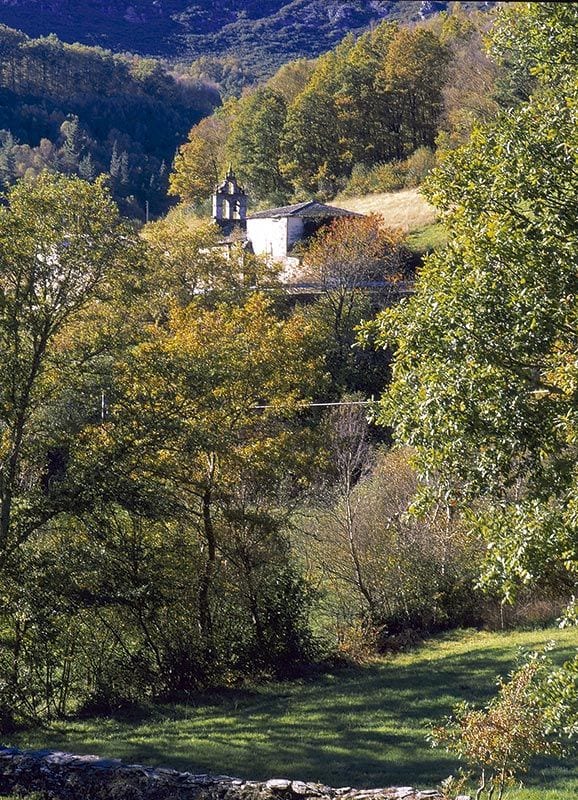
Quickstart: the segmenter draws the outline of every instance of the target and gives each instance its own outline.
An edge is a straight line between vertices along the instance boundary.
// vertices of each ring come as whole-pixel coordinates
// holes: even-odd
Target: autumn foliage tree
[[[381,84],[391,117],[385,129],[389,135],[391,146],[395,148],[394,157],[400,159],[408,156],[420,146],[432,146],[435,141],[442,107],[442,91],[445,83],[447,63],[449,59],[449,52],[433,32],[427,30],[401,28],[391,43],[381,70],[376,78],[376,84]]]
[[[406,252],[403,245],[404,237],[402,231],[385,228],[379,215],[342,217],[320,230],[303,253],[304,270],[306,278],[322,288],[322,297],[308,313],[316,322],[317,334],[322,337],[328,365],[335,383],[343,389],[368,389],[372,380],[384,381],[386,371],[385,364],[369,363],[361,350],[353,347],[356,335],[355,328],[363,317],[372,316],[371,291],[379,287],[380,298],[393,296],[406,271]],[[363,376],[368,383],[359,383]]]
[[[226,156],[251,188],[255,200],[271,202],[293,193],[298,198],[312,194],[327,198],[337,193],[357,165],[367,167],[407,157],[419,147],[433,147],[443,106],[442,97],[450,51],[440,32],[423,28],[408,29],[389,22],[384,22],[357,38],[350,34],[333,49],[313,62],[297,61],[283,67],[265,86],[240,98],[231,108],[231,126],[225,150]],[[214,176],[215,150],[207,143],[205,120],[191,131],[189,143],[182,146],[175,162],[170,192],[197,200],[207,188],[207,169]],[[227,114],[227,105],[214,116],[215,121]],[[226,167],[223,155],[218,171]]]
[[[299,59],[285,64],[268,80],[266,87],[281,95],[287,104],[293,101],[297,95],[301,93],[305,87],[315,67],[315,60]]]
[[[500,678],[498,682],[498,695],[491,700],[484,709],[476,709],[466,702],[459,705],[446,723],[433,729],[431,737],[434,746],[445,746],[476,772],[476,800],[502,800],[508,788],[515,784],[528,769],[532,758],[538,755],[563,754],[562,744],[551,735],[550,720],[553,709],[547,705],[549,679],[554,675],[556,680],[560,673],[543,654],[533,653],[505,680]]]
[[[319,59],[307,85],[288,108],[285,126],[279,133],[282,138],[282,155],[280,164],[282,172],[297,189],[307,193],[321,189],[330,194],[335,192],[336,180],[340,173],[339,126],[336,104],[336,97],[339,90],[341,65],[346,54],[354,44],[349,36],[335,49]]]
[[[308,246],[304,254],[305,271],[328,291],[335,288],[352,291],[356,291],[373,282],[395,282],[401,280],[406,269],[403,231],[385,227],[382,219],[377,213],[364,216],[359,215],[345,216],[336,219],[329,225],[321,228]]]
[[[204,119],[189,131],[188,141],[179,148],[175,158],[169,181],[169,194],[177,196],[184,202],[196,204],[208,199],[219,179],[224,156],[224,149],[229,132],[231,115],[235,106],[235,101],[231,100],[210,117]]]
[[[197,303],[172,311],[168,325],[150,327],[146,340],[131,351],[125,363],[120,365],[117,404],[112,407],[107,453],[126,453],[119,465],[122,474],[131,474],[137,483],[137,493],[158,492],[160,507],[186,526],[199,545],[199,566],[189,577],[197,591],[193,617],[200,670],[215,670],[226,654],[220,607],[223,601],[220,585],[227,577],[231,561],[239,568],[261,658],[282,648],[290,641],[279,630],[280,639],[265,621],[272,609],[266,603],[283,601],[267,593],[266,564],[277,562],[288,592],[298,588],[291,578],[279,524],[284,488],[293,492],[299,487],[286,477],[293,471],[306,474],[308,432],[296,425],[301,402],[314,390],[321,377],[317,358],[308,348],[308,328],[297,315],[281,322],[272,315],[271,305],[262,295],[254,294],[241,306],[223,304],[210,311]],[[255,550],[248,548],[246,537],[254,537]]]

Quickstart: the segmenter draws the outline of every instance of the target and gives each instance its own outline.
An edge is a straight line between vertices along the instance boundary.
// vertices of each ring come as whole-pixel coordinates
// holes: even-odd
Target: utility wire
[[[302,407],[319,407],[342,406],[365,405],[373,404],[376,401],[372,398],[371,400],[361,401],[330,402],[304,403],[297,404]],[[266,409],[279,407],[276,405],[259,405],[251,407],[254,409]]]

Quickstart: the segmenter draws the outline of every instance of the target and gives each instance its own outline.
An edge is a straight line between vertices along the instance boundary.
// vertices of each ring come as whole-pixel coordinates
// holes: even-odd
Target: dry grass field
[[[417,189],[408,189],[392,193],[372,194],[359,197],[341,198],[331,201],[332,205],[364,214],[375,213],[382,215],[387,226],[401,228],[407,232],[428,227],[436,221],[437,211],[419,194]]]

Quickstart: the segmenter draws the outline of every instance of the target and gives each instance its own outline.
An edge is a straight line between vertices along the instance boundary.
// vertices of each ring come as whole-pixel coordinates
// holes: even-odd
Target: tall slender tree
[[[282,176],[279,165],[281,154],[281,138],[286,116],[286,103],[282,96],[270,89],[259,89],[239,102],[237,115],[232,123],[226,146],[226,159],[234,164],[236,173],[240,180],[246,184],[250,194],[254,199],[267,201],[280,205],[289,197],[289,185]]]

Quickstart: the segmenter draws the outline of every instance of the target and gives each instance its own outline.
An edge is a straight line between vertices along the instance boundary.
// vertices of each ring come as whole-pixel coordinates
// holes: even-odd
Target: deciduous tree
[[[237,113],[232,123],[226,146],[227,160],[234,165],[237,176],[246,186],[251,197],[256,200],[267,201],[277,205],[283,204],[289,196],[290,188],[281,173],[279,165],[281,154],[281,138],[286,117],[286,103],[283,97],[271,89],[264,88],[258,90],[239,101]]]
[[[230,100],[218,112],[203,120],[191,129],[187,142],[180,147],[175,158],[172,171],[169,178],[169,194],[176,195],[184,202],[196,204],[208,199],[218,181],[223,164],[224,150],[236,101]]]
[[[223,304],[210,311],[197,303],[173,311],[167,326],[151,327],[148,339],[131,352],[118,374],[118,402],[111,407],[110,427],[104,438],[96,436],[97,448],[106,440],[105,452],[121,454],[118,466],[119,483],[136,482],[140,496],[157,496],[157,508],[188,525],[200,547],[202,562],[194,576],[197,589],[195,616],[206,668],[219,654],[218,616],[220,584],[227,552],[243,569],[249,602],[256,604],[256,567],[266,550],[265,543],[279,537],[277,521],[284,487],[295,492],[300,480],[287,477],[307,465],[309,433],[295,424],[301,402],[320,380],[319,361],[310,353],[308,328],[297,315],[285,322],[275,319],[269,301],[255,293],[242,306]],[[249,553],[242,536],[253,536],[262,553]],[[259,616],[255,621],[257,638],[263,635]],[[249,559],[242,559],[242,543]]]
[[[429,184],[429,196],[440,209],[451,234],[447,249],[429,259],[419,276],[413,300],[383,313],[378,324],[380,342],[396,346],[393,383],[382,403],[382,422],[393,426],[397,439],[415,447],[423,484],[450,504],[474,504],[474,520],[489,541],[490,577],[511,597],[518,582],[529,583],[546,573],[578,575],[575,515],[578,495],[576,383],[577,260],[576,203],[577,106],[575,49],[578,11],[573,4],[526,4],[506,14],[494,35],[495,47],[510,45],[509,14],[518,13],[524,42],[517,45],[528,53],[528,68],[540,81],[530,100],[500,116],[495,124],[475,132],[469,144],[448,156]]]
[[[283,135],[281,168],[284,175],[297,189],[307,193],[318,191],[334,192],[337,179],[341,172],[339,149],[338,117],[335,100],[340,84],[340,69],[345,55],[354,44],[349,36],[340,46],[319,59],[311,78],[305,88],[289,106]]]
[[[360,386],[360,380],[369,377],[372,371],[368,362],[364,363],[365,374],[356,375],[365,357],[359,348],[351,349],[355,339],[355,327],[362,319],[372,315],[371,292],[379,287],[382,302],[384,297],[392,296],[405,271],[405,255],[402,232],[382,227],[382,219],[375,214],[364,217],[339,218],[318,232],[303,255],[306,277],[321,287],[323,294],[317,304],[308,313],[317,319],[317,331],[323,338],[328,367],[337,386],[342,388],[368,390],[371,380]],[[383,365],[375,371],[383,376]]]
[[[75,178],[43,174],[35,183],[17,185],[7,194],[7,204],[0,209],[0,491],[0,550],[5,552],[20,545],[45,520],[58,511],[43,489],[50,440],[46,412],[58,384],[59,362],[66,361],[66,347],[62,349],[67,329],[91,302],[103,303],[113,294],[120,277],[132,274],[139,259],[134,235],[122,224],[117,210],[102,182],[88,184]]]
[[[433,146],[442,109],[442,88],[444,84],[449,53],[432,31],[421,29],[400,28],[390,46],[380,74],[376,80],[377,84],[383,82],[382,90],[386,92],[390,107],[389,135],[396,148],[394,157],[400,159],[409,155],[420,146]]]

